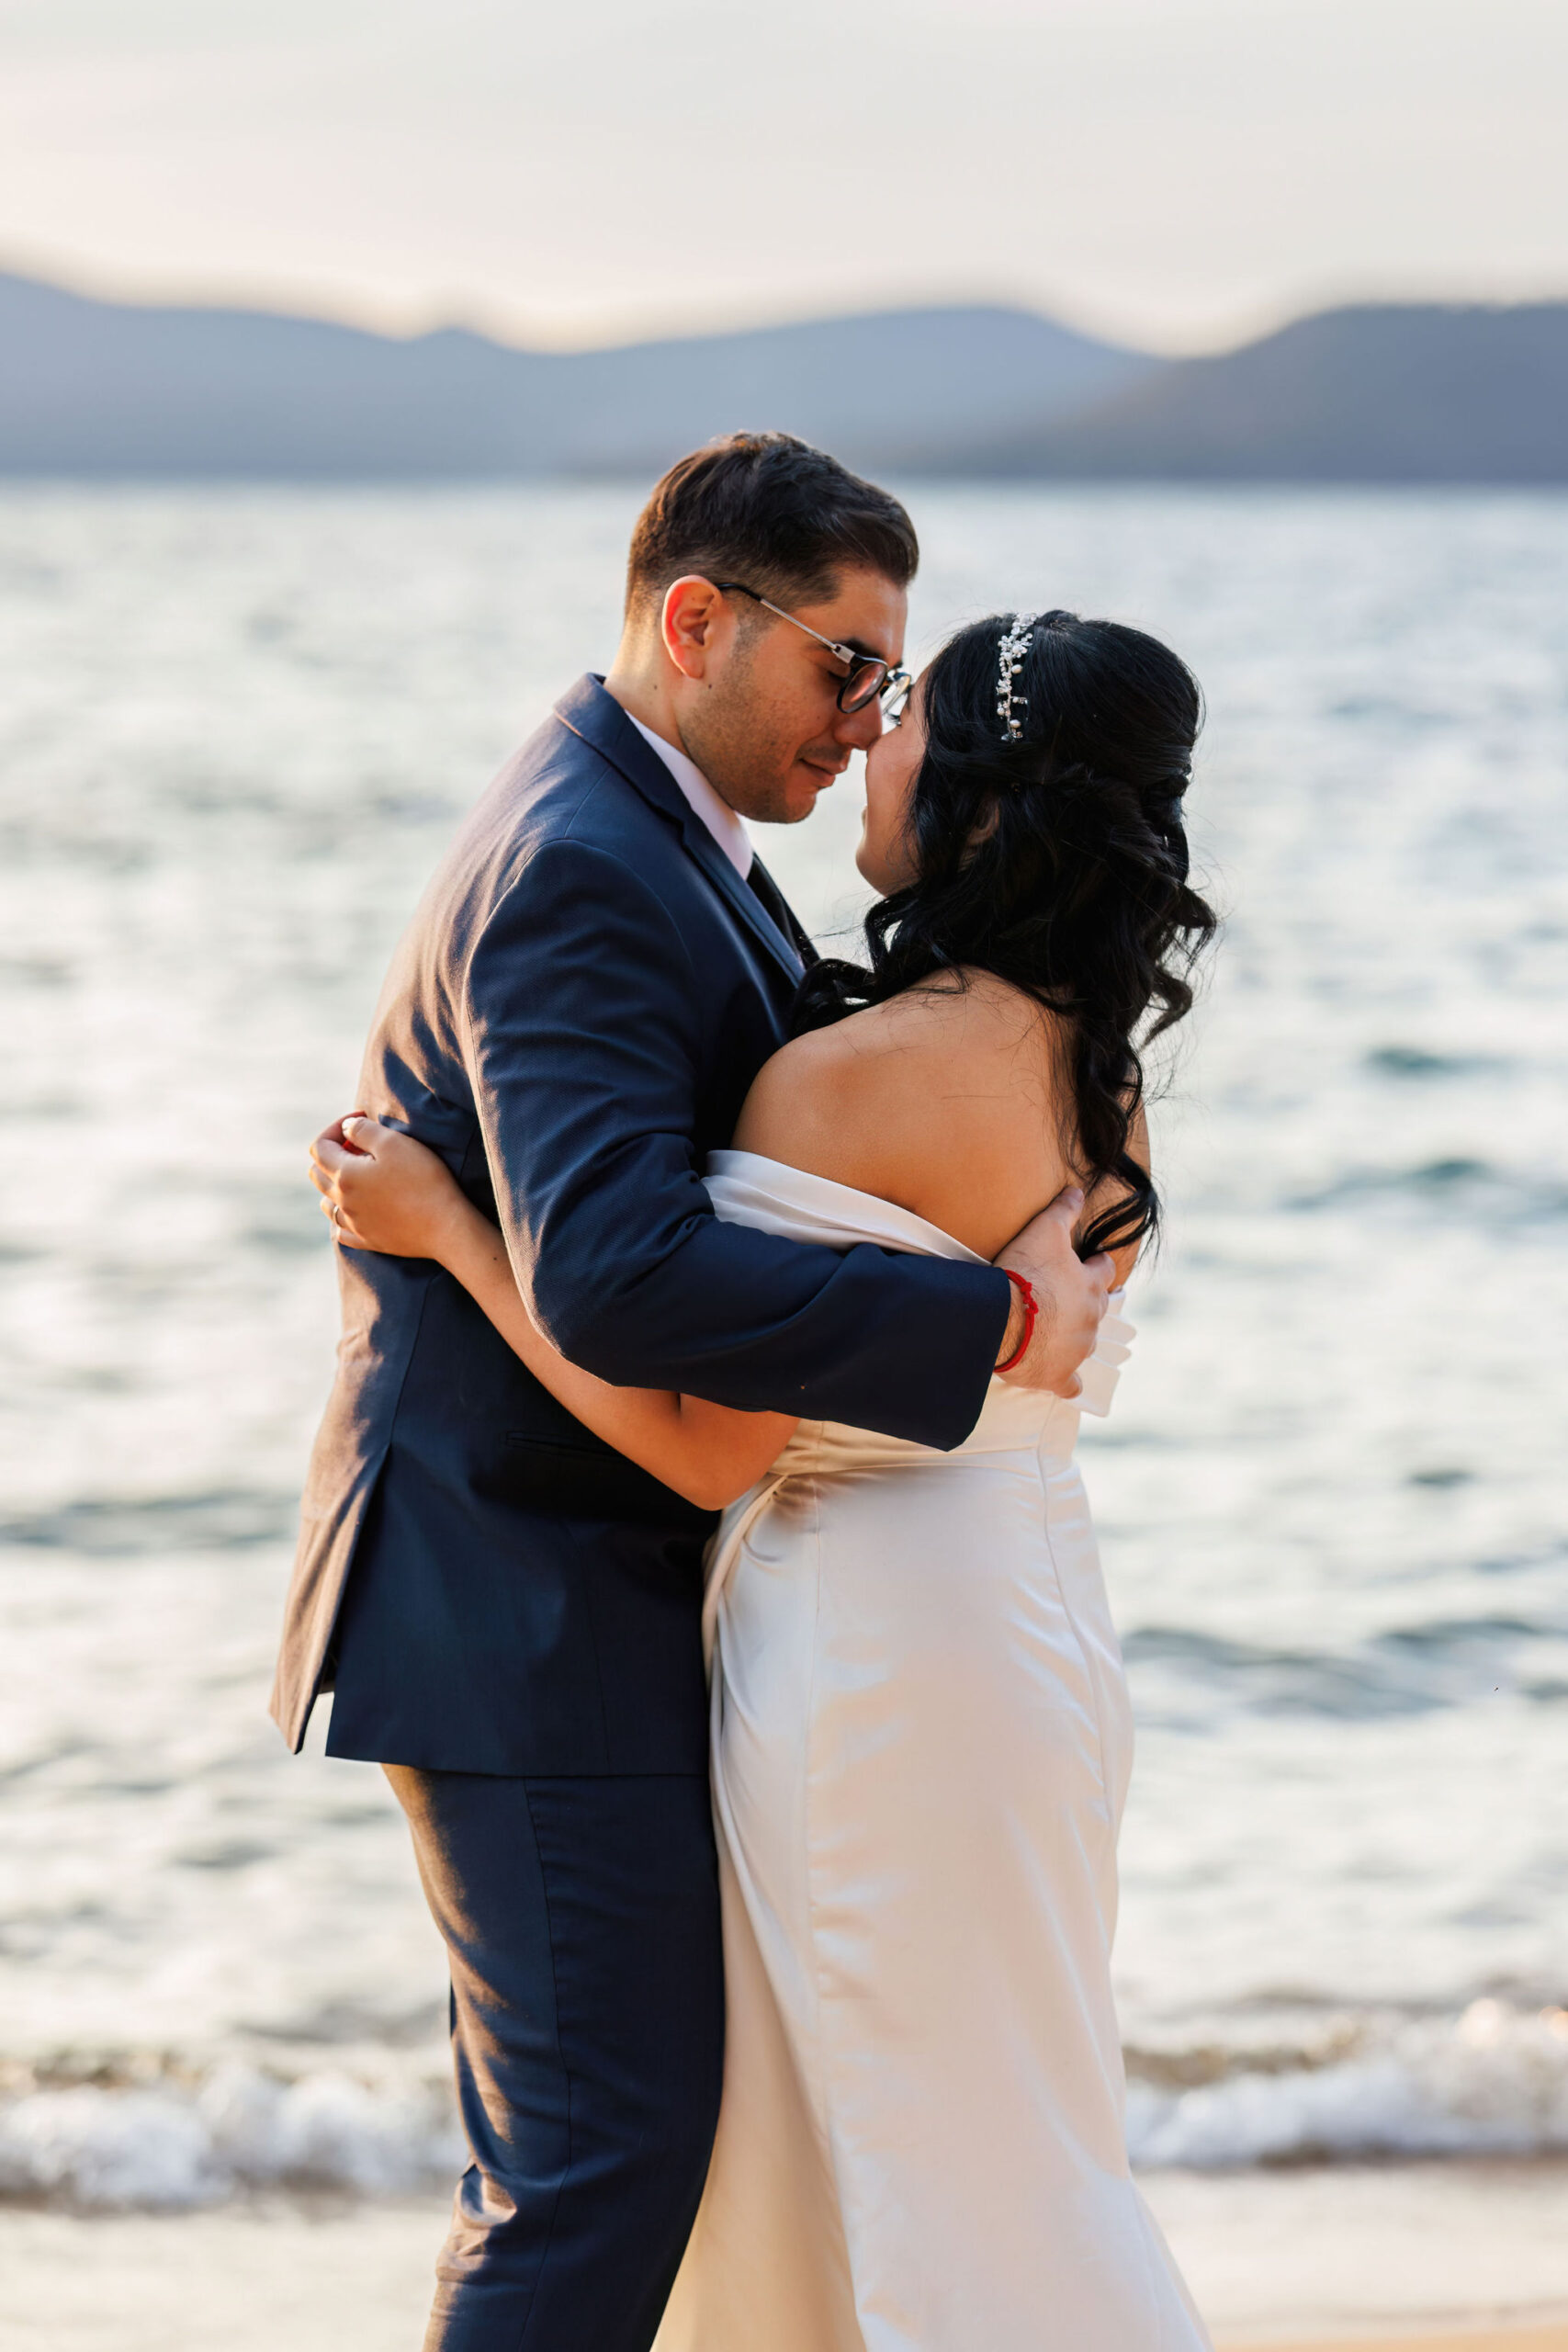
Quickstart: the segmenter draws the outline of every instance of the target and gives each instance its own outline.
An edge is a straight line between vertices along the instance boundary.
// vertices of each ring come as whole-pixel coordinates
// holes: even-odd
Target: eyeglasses
[[[848,716],[864,709],[874,699],[882,696],[885,720],[895,727],[903,714],[911,684],[910,673],[878,658],[865,656],[849,646],[829,639],[743,583],[719,581],[713,583],[721,593],[741,593],[821,644],[848,669],[836,698],[839,710]]]

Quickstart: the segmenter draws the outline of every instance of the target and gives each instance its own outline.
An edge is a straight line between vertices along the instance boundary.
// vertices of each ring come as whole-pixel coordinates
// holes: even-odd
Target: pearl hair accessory
[[[1021,723],[1014,714],[1014,704],[1026,707],[1028,698],[1016,693],[1013,682],[1020,673],[1038,614],[1015,614],[1010,628],[998,640],[998,669],[997,715],[1004,722],[1002,741],[1013,742],[1021,739]]]

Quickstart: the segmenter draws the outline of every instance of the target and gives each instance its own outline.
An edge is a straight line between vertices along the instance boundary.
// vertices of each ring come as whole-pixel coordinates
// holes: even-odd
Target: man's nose
[[[879,740],[885,729],[880,698],[874,696],[864,707],[852,713],[839,713],[832,731],[836,741],[849,749],[865,751]]]

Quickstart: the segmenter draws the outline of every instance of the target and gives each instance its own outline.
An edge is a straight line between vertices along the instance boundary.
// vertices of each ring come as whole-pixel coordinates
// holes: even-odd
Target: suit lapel
[[[648,801],[677,824],[685,846],[737,916],[795,983],[802,977],[806,958],[795,937],[782,930],[684,798],[670,772],[596,676],[584,676],[555,707],[556,715],[565,726],[603,755]],[[790,912],[769,876],[770,888],[786,916]]]
[[[728,903],[795,983],[802,978],[806,962],[793,936],[777,922],[762,900],[739,873],[700,820],[687,808],[686,845]],[[788,911],[773,885],[782,910]]]

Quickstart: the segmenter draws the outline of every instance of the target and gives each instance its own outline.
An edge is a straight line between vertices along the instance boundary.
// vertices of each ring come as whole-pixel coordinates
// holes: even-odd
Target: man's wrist
[[[1017,1285],[1010,1279],[1008,1283],[1009,1296],[1009,1315],[1002,1337],[994,1358],[994,1368],[1009,1362],[1018,1351],[1023,1341],[1027,1311],[1023,1296]]]

